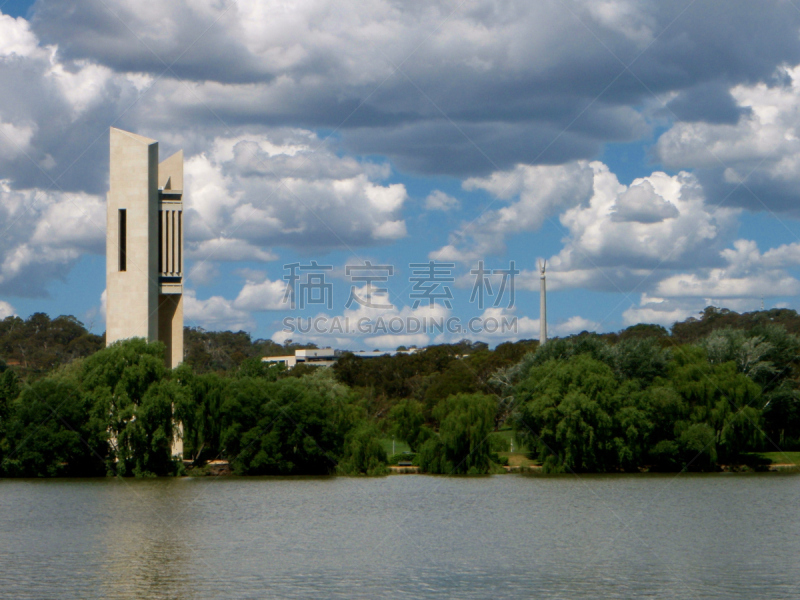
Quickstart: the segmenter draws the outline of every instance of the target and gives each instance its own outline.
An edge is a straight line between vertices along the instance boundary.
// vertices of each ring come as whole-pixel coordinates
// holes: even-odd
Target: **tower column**
[[[539,261],[540,277],[540,345],[545,343],[547,340],[547,326],[546,303],[546,277],[545,273],[546,267],[546,260]]]
[[[182,214],[183,174],[183,152],[179,151],[162,162],[158,163],[158,141],[114,128],[110,130],[110,173],[107,200],[107,283],[106,344],[135,337],[162,341],[166,346],[165,363],[168,368],[176,368],[183,360],[183,313],[182,290],[183,228]]]

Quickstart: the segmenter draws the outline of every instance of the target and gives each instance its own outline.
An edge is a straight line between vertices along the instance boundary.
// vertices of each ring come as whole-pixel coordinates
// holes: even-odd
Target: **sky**
[[[350,1],[154,0],[0,0],[0,315],[73,314],[97,334],[105,330],[105,200],[110,126],[158,139],[161,158],[185,150],[185,319],[188,326],[249,331],[254,338],[311,342],[343,349],[382,349],[470,339],[490,342],[539,337],[539,261],[547,260],[549,334],[616,331],[641,322],[670,326],[712,305],[742,312],[777,307],[797,308],[800,282],[800,4],[792,2],[573,0]],[[454,320],[452,329],[412,330],[424,318]],[[370,324],[360,332],[330,327],[361,319]]]

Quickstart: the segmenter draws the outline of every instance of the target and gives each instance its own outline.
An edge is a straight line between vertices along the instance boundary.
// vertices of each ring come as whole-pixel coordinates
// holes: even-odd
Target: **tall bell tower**
[[[539,260],[540,280],[540,337],[539,341],[541,346],[547,342],[547,325],[546,302],[546,260]]]
[[[107,197],[107,263],[106,336],[107,345],[122,339],[141,337],[151,341],[159,340],[166,345],[166,367],[173,368],[183,361],[183,312],[182,289],[183,245],[182,195],[183,191],[183,152],[179,151],[162,162],[158,163],[158,141],[114,128],[110,129],[110,187]]]

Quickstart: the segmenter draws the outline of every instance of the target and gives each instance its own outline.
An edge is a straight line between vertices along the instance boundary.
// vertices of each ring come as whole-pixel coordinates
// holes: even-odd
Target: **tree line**
[[[436,345],[412,353],[366,359],[346,354],[331,368],[291,369],[261,361],[261,356],[288,352],[287,346],[250,338],[247,333],[187,331],[187,360],[173,371],[164,368],[163,345],[132,339],[102,349],[103,337],[90,334],[75,318],[34,315],[26,321],[13,316],[0,322],[0,347],[7,362],[0,362],[0,476],[150,476],[202,471],[208,460],[223,459],[240,475],[381,474],[399,457],[387,456],[387,440],[393,437],[408,444],[411,453],[403,456],[428,473],[477,474],[503,471],[505,445],[497,430],[511,428],[517,442],[547,472],[589,472],[710,470],[747,461],[748,452],[800,448],[800,410],[798,370],[800,317],[787,309],[743,314],[709,308],[698,318],[675,324],[670,331],[656,325],[638,325],[614,334],[583,334],[549,341],[543,346],[532,340],[501,344],[493,349],[481,342]],[[24,330],[44,344],[39,355],[21,343]],[[175,438],[182,437],[184,462],[171,455]],[[24,354],[14,346],[23,346],[27,365],[13,357]]]

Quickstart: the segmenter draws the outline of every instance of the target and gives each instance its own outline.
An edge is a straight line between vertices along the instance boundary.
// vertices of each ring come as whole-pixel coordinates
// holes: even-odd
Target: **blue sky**
[[[797,205],[800,179],[800,119],[794,110],[800,94],[800,12],[791,3],[771,2],[756,11],[746,2],[663,3],[631,0],[495,3],[482,0],[407,4],[376,0],[357,3],[320,0],[296,5],[252,1],[155,3],[144,10],[133,0],[40,0],[36,3],[8,1],[0,7],[0,245],[0,315],[73,314],[98,333],[104,331],[104,234],[109,126],[127,129],[159,140],[163,158],[183,147],[186,159],[186,323],[210,329],[247,329],[255,338],[292,339],[352,348],[392,347],[468,338],[490,342],[539,336],[538,258],[548,259],[548,321],[551,334],[617,330],[643,321],[668,326],[713,305],[743,311],[796,305],[800,286],[800,233]],[[451,317],[516,316],[518,331],[505,335],[299,335],[281,331],[284,317],[433,315]],[[332,306],[290,311],[282,304],[285,264],[331,264]],[[410,262],[453,262],[452,309],[411,309]],[[351,285],[344,268],[366,261],[395,267],[387,286],[393,309],[346,311]],[[515,304],[489,312],[469,302],[474,269],[481,259],[491,269],[517,267]]]

